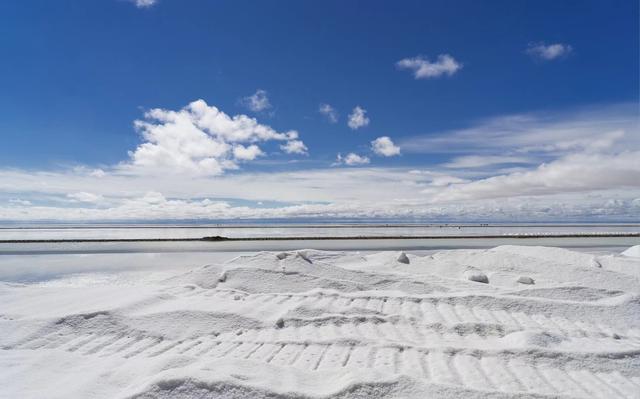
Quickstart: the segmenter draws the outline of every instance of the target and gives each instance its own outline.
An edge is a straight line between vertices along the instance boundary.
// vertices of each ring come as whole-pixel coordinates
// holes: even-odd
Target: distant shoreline
[[[401,228],[405,227],[412,228],[494,228],[517,227],[531,228],[542,227],[551,227],[555,228],[562,227],[640,227],[640,222],[610,222],[596,223],[592,222],[584,223],[551,223],[547,222],[533,223],[514,223],[506,222],[504,223],[389,223],[332,223],[325,224],[319,223],[310,224],[300,223],[248,224],[196,224],[192,225],[184,224],[65,224],[6,225],[0,224],[0,230],[41,230],[106,229],[251,229],[255,228],[268,229],[287,228],[291,229],[306,228],[341,229],[346,228]]]
[[[640,237],[640,232],[623,232],[619,233],[586,233],[582,234],[578,233],[570,234],[523,234],[485,235],[427,236],[311,236],[289,237],[241,237],[235,238],[218,236],[194,238],[150,238],[96,239],[44,239],[22,240],[0,240],[0,244],[22,244],[45,243],[96,243],[119,242],[231,242],[254,241],[303,241],[326,240],[420,240],[453,239],[503,239],[508,238],[521,239],[544,238],[594,238],[617,237]]]

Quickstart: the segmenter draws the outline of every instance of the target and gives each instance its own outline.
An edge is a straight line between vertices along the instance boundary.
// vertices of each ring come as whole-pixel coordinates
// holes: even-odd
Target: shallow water
[[[0,255],[59,254],[120,253],[207,252],[232,252],[279,251],[306,248],[325,250],[432,250],[474,248],[489,248],[501,245],[527,245],[550,246],[569,248],[587,248],[617,252],[640,243],[640,237],[566,237],[562,238],[552,237],[522,238],[444,238],[431,239],[382,239],[326,240],[237,241],[217,242],[196,241],[190,242],[75,242],[53,243],[0,243]]]
[[[415,253],[426,253],[437,250],[473,248],[480,249],[509,244],[520,245],[554,246],[592,252],[620,252],[633,245],[640,244],[640,237],[546,237],[516,238],[508,236],[515,234],[550,234],[636,232],[640,230],[639,225],[545,225],[525,226],[507,225],[485,226],[369,226],[314,226],[296,225],[292,226],[160,227],[113,227],[0,228],[0,240],[92,239],[191,238],[213,235],[222,235],[230,237],[325,237],[366,236],[381,237],[398,235],[405,236],[434,235],[443,237],[428,239],[349,239],[206,242],[202,241],[122,242],[5,243],[0,243],[0,278],[16,281],[55,277],[59,274],[86,272],[98,270],[141,270],[158,271],[168,268],[196,266],[228,259],[242,253],[261,251],[281,251],[309,248],[324,250],[368,251],[399,250]],[[452,238],[456,235],[506,235],[499,238]]]
[[[398,225],[394,225],[308,225],[210,226],[204,225],[196,226],[57,226],[23,227],[19,228],[8,226],[0,227],[0,240],[123,239],[161,239],[200,238],[208,236],[220,236],[232,238],[263,237],[352,237],[371,236],[376,237],[445,236],[528,235],[618,233],[640,233],[640,224],[561,224],[509,225],[505,224],[493,225]]]

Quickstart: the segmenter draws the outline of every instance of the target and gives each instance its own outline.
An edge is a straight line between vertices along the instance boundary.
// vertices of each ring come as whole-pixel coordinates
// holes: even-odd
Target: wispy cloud
[[[535,58],[548,61],[559,58],[564,57],[570,54],[573,50],[572,46],[567,44],[559,43],[550,44],[548,45],[542,42],[537,43],[530,43],[526,51],[530,55]]]
[[[443,164],[444,167],[451,168],[474,168],[497,165],[510,164],[528,164],[532,163],[532,160],[526,157],[491,155],[480,156],[474,155],[470,155],[468,156],[462,156],[453,158],[451,161]]]
[[[77,192],[75,193],[66,194],[68,198],[73,201],[91,203],[95,203],[99,202],[103,200],[103,196],[87,192]]]
[[[334,107],[330,105],[325,103],[326,104],[320,104],[319,108],[319,112],[331,123],[337,123],[338,119],[338,114]]]
[[[390,138],[386,136],[383,136],[371,141],[371,147],[375,154],[387,157],[395,156],[400,154],[400,148],[394,144]]]
[[[402,139],[400,146],[404,152],[428,154],[449,154],[459,156],[471,155],[528,157],[540,162],[558,157],[569,153],[627,149],[640,147],[639,120],[636,104],[619,104],[605,107],[590,107],[562,112],[545,112],[500,116],[478,121],[467,128],[457,130],[437,132]]]
[[[531,220],[556,220],[611,218],[634,220],[640,211],[640,190],[632,180],[637,177],[637,167],[627,181],[636,186],[621,186],[600,177],[588,184],[571,181],[572,187],[564,191],[562,184],[539,194],[533,189],[527,189],[527,176],[521,177],[519,184],[508,182],[500,190],[486,189],[483,180],[472,181],[440,172],[395,168],[360,168],[322,169],[286,172],[231,174],[212,178],[198,177],[184,179],[177,176],[134,176],[110,171],[99,180],[88,174],[68,171],[54,172],[34,172],[14,170],[0,170],[0,192],[20,192],[21,200],[42,203],[42,198],[59,199],[65,206],[58,206],[55,201],[39,205],[0,202],[0,220],[116,220],[208,218],[213,219],[301,217],[363,217],[422,218],[426,220],[509,220],[527,218]],[[83,190],[105,197],[106,206],[97,207],[91,203],[68,206],[66,194]],[[609,158],[590,158],[579,161],[581,171],[570,174],[578,178],[589,175],[590,167],[608,168]],[[239,206],[218,198],[235,198],[252,201],[278,201],[282,206],[270,208]],[[509,184],[516,184],[516,190],[509,194]],[[619,160],[617,166],[629,160],[631,153],[628,158]],[[589,191],[590,187],[600,187],[601,191]],[[48,183],[46,187],[40,184],[45,177]],[[610,173],[602,169],[600,175]]]
[[[269,100],[267,91],[259,89],[252,95],[248,96],[241,99],[240,102],[243,106],[254,112],[260,112],[271,108],[272,106]]]
[[[507,197],[553,195],[574,192],[591,192],[599,190],[616,189],[640,189],[640,151],[634,151],[615,154],[579,154],[569,155],[547,164],[543,164],[532,170],[491,177],[468,183],[452,186],[432,197],[434,202],[464,200],[492,199]]]
[[[157,0],[130,0],[139,8],[149,8],[157,4]]]
[[[30,201],[17,198],[11,198],[13,199],[9,199],[8,203],[11,204],[23,206],[31,206],[32,204],[32,202]]]
[[[460,70],[464,66],[448,54],[440,54],[435,62],[431,62],[426,57],[420,56],[402,59],[395,64],[398,69],[404,69],[412,71],[415,79],[427,79],[440,77],[444,75],[451,76]]]
[[[348,125],[353,131],[366,126],[370,124],[370,119],[366,115],[367,111],[363,108],[357,105],[352,111],[348,118]]]

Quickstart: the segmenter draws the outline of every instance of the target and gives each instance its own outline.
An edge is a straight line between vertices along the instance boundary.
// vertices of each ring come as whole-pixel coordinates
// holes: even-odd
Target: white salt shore
[[[262,252],[200,267],[155,273],[126,271],[75,273],[28,283],[0,280],[0,398],[15,398],[487,398],[640,398],[640,260],[637,247],[622,254],[591,254],[546,247],[502,246],[487,250],[452,250],[423,256],[393,252],[368,254],[306,250],[286,252]]]

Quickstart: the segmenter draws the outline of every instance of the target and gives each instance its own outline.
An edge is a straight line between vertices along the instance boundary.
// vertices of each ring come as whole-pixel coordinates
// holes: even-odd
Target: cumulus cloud
[[[298,140],[291,140],[280,146],[280,147],[285,153],[290,154],[301,154],[303,155],[308,153],[308,149],[304,143],[302,141]]]
[[[238,160],[242,160],[246,161],[253,160],[259,156],[263,156],[264,154],[260,148],[256,145],[250,145],[245,147],[245,146],[238,144],[233,147],[233,152],[234,158]]]
[[[320,104],[319,108],[319,112],[326,117],[327,120],[331,123],[337,123],[338,119],[338,114],[336,110],[331,105],[327,104]]]
[[[400,148],[394,144],[390,138],[386,136],[383,136],[371,141],[371,146],[373,151],[378,155],[388,157],[395,156],[400,154]]]
[[[560,43],[556,43],[547,45],[542,42],[539,43],[530,43],[526,51],[530,55],[535,58],[543,60],[551,60],[567,56],[574,50],[571,45]]]
[[[339,153],[335,162],[334,165],[340,165],[342,164],[350,166],[369,164],[370,160],[368,157],[359,155],[354,153],[349,153],[345,156],[343,156]]]
[[[415,79],[427,79],[440,77],[444,75],[451,76],[460,70],[464,66],[448,54],[440,54],[435,62],[429,61],[426,57],[420,56],[402,59],[396,63],[396,67],[399,69],[412,71]]]
[[[139,8],[149,8],[153,6],[157,3],[157,0],[130,0]]]
[[[260,89],[258,89],[253,95],[245,97],[240,100],[241,104],[250,110],[254,112],[260,112],[271,108],[272,107],[269,100],[267,91]]]
[[[348,118],[348,126],[353,130],[355,130],[366,126],[370,123],[370,119],[366,115],[367,111],[360,106],[356,106],[352,111]]]
[[[305,152],[306,148],[295,130],[284,132],[278,132],[268,126],[258,123],[256,119],[243,115],[229,116],[214,106],[209,106],[204,100],[197,100],[178,111],[159,109],[153,109],[145,113],[145,119],[135,121],[135,126],[145,141],[130,153],[130,161],[120,165],[121,169],[139,173],[185,173],[197,175],[218,175],[229,169],[238,169],[237,161],[245,161],[254,159],[264,153],[255,142],[285,141],[283,148],[288,153],[298,153]]]

